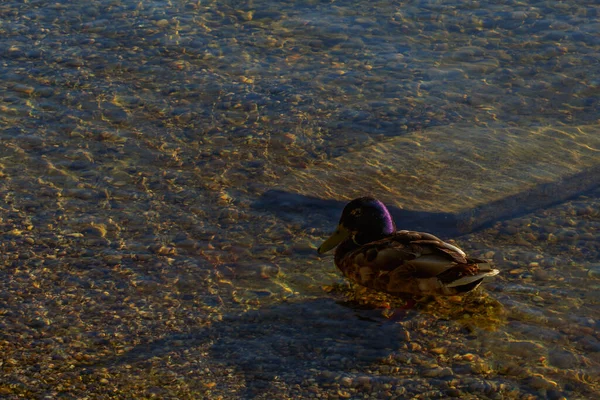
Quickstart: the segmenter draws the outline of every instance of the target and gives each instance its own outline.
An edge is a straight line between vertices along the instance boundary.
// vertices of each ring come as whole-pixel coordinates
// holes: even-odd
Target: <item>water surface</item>
[[[392,398],[396,397],[525,398],[595,398],[599,392],[600,359],[598,298],[599,250],[599,191],[589,192],[562,204],[492,224],[487,229],[453,238],[471,255],[492,258],[503,274],[467,299],[442,299],[387,318],[398,302],[349,289],[329,258],[318,258],[315,249],[333,226],[316,218],[284,218],[275,210],[255,208],[256,200],[289,176],[397,137],[449,124],[489,127],[531,129],[593,125],[599,121],[600,10],[595,1],[477,1],[273,2],[106,1],[60,1],[3,2],[0,6],[0,141],[0,215],[1,249],[0,288],[2,395],[8,398],[68,396],[192,398]]]

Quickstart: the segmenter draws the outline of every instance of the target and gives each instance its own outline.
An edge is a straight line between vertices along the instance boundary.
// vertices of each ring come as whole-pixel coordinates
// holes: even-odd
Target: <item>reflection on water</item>
[[[503,273],[470,303],[452,299],[425,301],[385,319],[385,304],[353,293],[359,304],[346,303],[348,292],[323,290],[344,282],[330,258],[318,258],[315,249],[338,212],[334,207],[283,216],[277,206],[255,207],[264,192],[285,183],[289,176],[328,165],[333,177],[337,158],[379,148],[391,137],[421,136],[415,145],[431,153],[431,128],[460,123],[501,142],[512,127],[535,133],[554,126],[565,132],[597,123],[599,114],[598,8],[594,1],[538,2],[341,2],[217,2],[100,0],[81,2],[51,1],[2,3],[0,83],[0,233],[0,343],[2,376],[0,395],[6,398],[110,395],[118,397],[235,398],[361,397],[562,398],[595,398],[599,392],[600,318],[598,304],[600,191],[592,191],[564,203],[489,226],[455,239],[471,254],[492,259]],[[564,148],[575,174],[595,164],[596,146],[576,140]],[[334,201],[347,198],[352,182],[327,196]],[[382,176],[392,172],[379,164]],[[472,188],[477,174],[464,184]],[[457,171],[457,183],[467,172]]]

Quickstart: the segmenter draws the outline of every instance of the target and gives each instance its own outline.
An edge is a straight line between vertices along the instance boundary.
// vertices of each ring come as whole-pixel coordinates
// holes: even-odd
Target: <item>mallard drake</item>
[[[349,202],[343,210],[337,230],[317,249],[321,255],[337,246],[334,259],[335,264],[348,279],[366,287],[394,295],[408,294],[429,295],[453,295],[468,292],[479,286],[484,278],[497,275],[500,271],[492,268],[488,262],[469,257],[458,247],[443,241],[432,234],[405,230],[396,231],[396,226],[386,206],[380,201],[372,197],[362,197]]]

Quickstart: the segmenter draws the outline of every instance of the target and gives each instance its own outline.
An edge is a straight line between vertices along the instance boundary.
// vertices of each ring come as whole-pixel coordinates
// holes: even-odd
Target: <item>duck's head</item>
[[[372,197],[362,197],[353,200],[346,205],[343,211],[336,231],[319,247],[318,252],[322,254],[334,248],[346,239],[350,239],[357,245],[363,245],[370,242],[381,239],[388,235],[392,234],[396,230],[395,225],[389,212],[385,205],[380,201]]]

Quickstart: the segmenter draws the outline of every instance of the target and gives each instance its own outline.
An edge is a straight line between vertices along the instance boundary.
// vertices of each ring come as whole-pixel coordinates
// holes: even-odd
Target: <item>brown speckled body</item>
[[[485,261],[469,258],[457,247],[447,243],[431,234],[411,231],[398,231],[383,239],[361,245],[354,244],[349,238],[337,247],[335,255],[335,264],[347,278],[359,284],[379,291],[397,295],[402,293],[444,295],[452,295],[469,291],[477,287],[486,276],[495,276],[498,272]]]

